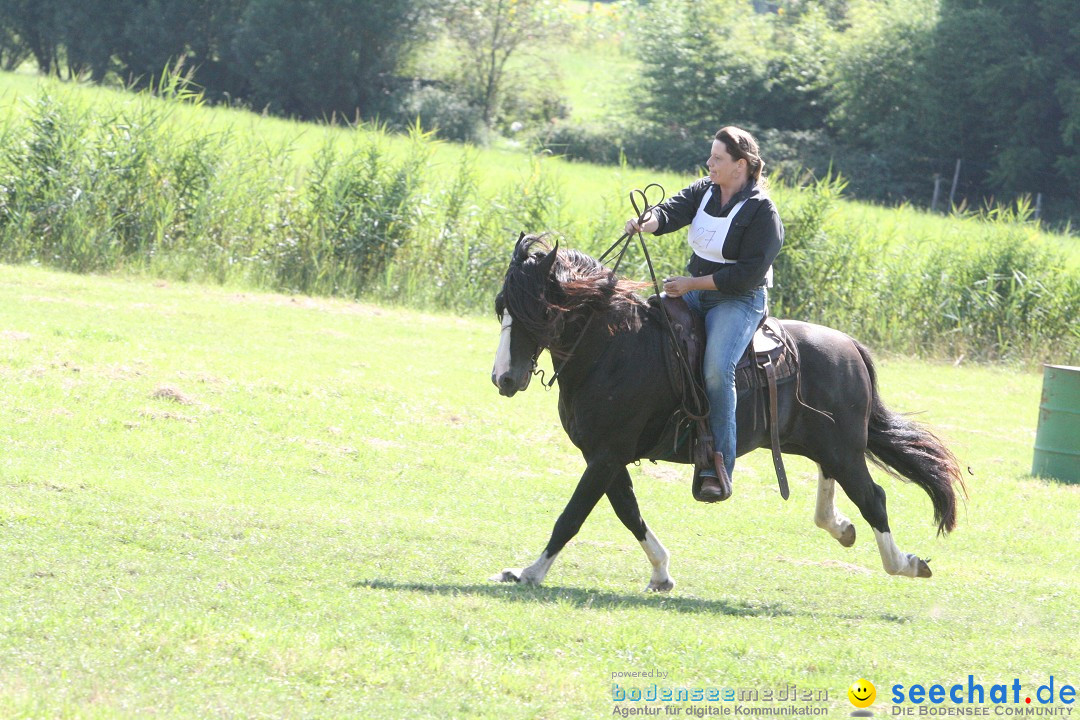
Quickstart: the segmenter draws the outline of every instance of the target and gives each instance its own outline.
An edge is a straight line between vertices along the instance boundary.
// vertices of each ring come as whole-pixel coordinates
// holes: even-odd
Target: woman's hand
[[[634,217],[627,220],[624,229],[625,234],[633,234],[639,232],[655,232],[659,226],[659,219],[650,211],[646,213],[644,222],[639,222],[638,218]]]
[[[716,288],[712,276],[707,275],[699,277],[692,277],[680,276],[665,278],[663,286],[663,290],[665,294],[671,297],[679,297],[684,295],[691,290],[715,290]]]

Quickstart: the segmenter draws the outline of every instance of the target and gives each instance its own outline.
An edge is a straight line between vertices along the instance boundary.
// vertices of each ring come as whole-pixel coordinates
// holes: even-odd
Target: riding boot
[[[702,473],[700,477],[700,487],[694,498],[704,502],[710,502],[724,501],[732,495],[732,482],[727,472],[722,453],[718,451],[714,453],[715,475]]]

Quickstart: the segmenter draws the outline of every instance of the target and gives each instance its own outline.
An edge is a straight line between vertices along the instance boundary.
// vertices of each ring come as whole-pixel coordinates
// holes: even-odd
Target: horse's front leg
[[[664,592],[672,590],[675,583],[668,571],[669,553],[655,535],[647,526],[640,512],[629,473],[624,466],[616,475],[607,492],[608,498],[616,514],[623,523],[634,535],[641,545],[652,567],[650,582],[646,587],[645,591]]]
[[[579,531],[581,526],[600,498],[607,490],[620,467],[625,473],[625,464],[621,465],[605,456],[591,460],[579,481],[571,498],[556,522],[548,543],[541,555],[533,564],[523,569],[506,569],[490,579],[502,582],[518,582],[537,586],[543,581],[557,555],[571,538]]]

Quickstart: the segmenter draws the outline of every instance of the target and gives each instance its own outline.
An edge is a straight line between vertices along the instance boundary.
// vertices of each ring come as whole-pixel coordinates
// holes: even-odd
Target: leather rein
[[[644,255],[657,296],[661,296],[661,290],[641,228],[647,215],[654,206],[649,202],[648,195],[651,188],[659,189],[660,198],[657,204],[662,203],[666,197],[666,192],[662,186],[652,182],[642,190],[634,189],[629,194],[630,203],[637,214],[638,228],[637,233],[623,233],[598,259],[601,264],[621,245],[611,269],[612,274],[616,273],[636,235]],[[667,309],[661,300],[659,306],[663,315],[671,344],[689,389],[682,401],[682,410],[690,420],[700,420],[708,417],[710,410],[707,394],[696,380],[696,376],[682,351]],[[540,376],[540,384],[550,390],[573,356],[598,312],[594,309],[590,314],[572,346],[550,379],[546,381],[543,370],[537,367],[539,356],[545,348],[539,346],[533,357],[531,374]]]

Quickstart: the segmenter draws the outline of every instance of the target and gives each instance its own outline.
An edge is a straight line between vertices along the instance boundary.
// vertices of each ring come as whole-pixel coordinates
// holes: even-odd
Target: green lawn
[[[926,494],[880,474],[900,547],[933,559],[934,578],[920,581],[885,576],[866,523],[856,518],[859,541],[847,550],[813,526],[814,467],[790,458],[791,500],[780,501],[767,452],[740,460],[734,499],[717,507],[692,502],[685,468],[646,463],[631,470],[646,519],[671,552],[676,588],[670,596],[643,595],[649,568],[639,546],[603,504],[562,554],[541,589],[491,584],[489,574],[536,559],[583,466],[558,424],[555,393],[534,388],[510,401],[498,396],[489,379],[497,322],[223,288],[62,274],[34,268],[0,266],[0,588],[0,718],[222,717],[580,718],[612,715],[612,672],[658,669],[672,686],[827,690],[832,714],[848,715],[846,688],[861,676],[878,685],[877,716],[890,713],[889,689],[894,683],[1019,682],[1030,691],[1054,674],[1057,683],[1080,684],[1078,624],[1080,488],[1029,478],[1041,380],[1038,374],[882,358],[880,366],[884,397],[896,410],[915,411],[946,438],[967,468],[971,495],[953,537],[936,538]]]

